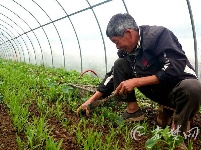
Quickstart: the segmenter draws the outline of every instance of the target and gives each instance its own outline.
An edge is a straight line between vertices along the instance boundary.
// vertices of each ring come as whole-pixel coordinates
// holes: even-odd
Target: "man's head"
[[[138,44],[139,36],[139,32],[138,34],[139,28],[134,19],[131,15],[127,14],[115,14],[110,20],[107,27],[106,34],[110,39],[112,42],[116,44],[117,49],[120,49],[125,51],[126,52],[131,53],[137,45]]]
[[[134,19],[130,14],[125,13],[123,14],[117,14],[112,17],[109,22],[107,26],[106,35],[109,37],[115,36],[119,36],[123,37],[124,33],[126,29],[132,29],[136,31],[140,30],[139,29],[139,28],[136,23]]]

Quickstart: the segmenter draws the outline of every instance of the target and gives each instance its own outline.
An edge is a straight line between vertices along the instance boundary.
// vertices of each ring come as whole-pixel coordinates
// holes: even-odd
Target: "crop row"
[[[0,60],[0,100],[7,105],[12,118],[12,122],[16,132],[16,138],[19,149],[28,149],[32,150],[37,149],[44,149],[53,150],[66,149],[64,142],[65,138],[57,138],[54,134],[57,127],[52,122],[52,120],[57,120],[57,124],[61,125],[62,130],[65,130],[65,133],[69,135],[73,135],[75,140],[74,143],[78,149],[92,150],[93,149],[101,149],[103,150],[112,149],[116,150],[121,149],[129,149],[140,148],[153,149],[156,144],[159,143],[164,146],[164,142],[168,148],[175,148],[182,140],[180,136],[169,134],[169,128],[164,129],[152,127],[149,126],[146,121],[139,123],[125,124],[120,116],[125,107],[125,104],[118,104],[111,102],[105,107],[100,107],[94,110],[94,113],[88,118],[84,117],[76,118],[75,111],[79,105],[83,103],[90,95],[85,94],[85,97],[78,97],[78,89],[73,88],[70,84],[92,85],[97,86],[101,79],[91,77],[85,74],[80,80],[79,78],[80,74],[75,71],[67,71],[61,68],[46,68],[42,66],[37,66],[20,62],[16,62]],[[143,141],[137,141],[132,138],[131,134],[134,128],[141,126],[140,133],[146,133],[145,145],[141,145]],[[145,101],[139,105],[142,107],[152,107],[153,109],[157,106],[153,103]],[[143,95],[137,91],[137,95],[138,99],[146,99]],[[161,140],[161,136],[165,136],[166,140]],[[157,139],[155,136],[156,132],[158,135]]]

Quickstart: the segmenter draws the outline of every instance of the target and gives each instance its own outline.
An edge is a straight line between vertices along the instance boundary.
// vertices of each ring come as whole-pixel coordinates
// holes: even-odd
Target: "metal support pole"
[[[189,12],[191,21],[192,28],[193,34],[194,44],[195,58],[195,70],[197,77],[198,75],[198,62],[197,49],[197,45],[196,34],[195,29],[193,16],[191,8],[190,1],[188,0],[186,0],[187,2]]]

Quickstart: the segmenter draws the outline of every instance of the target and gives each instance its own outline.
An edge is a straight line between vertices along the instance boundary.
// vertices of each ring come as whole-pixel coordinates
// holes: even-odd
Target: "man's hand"
[[[76,111],[76,115],[79,117],[80,112],[84,112],[86,116],[89,116],[89,110],[87,108],[88,104],[85,104],[86,102],[80,106]]]
[[[135,87],[139,87],[149,85],[156,84],[160,83],[160,82],[156,76],[154,75],[145,77],[138,78],[134,78],[123,81],[122,81],[116,89],[114,93],[115,95],[119,95],[118,94],[122,96],[127,95],[127,93],[131,92]]]
[[[116,95],[122,95],[120,96],[128,95],[126,94],[130,92],[137,86],[137,82],[138,78],[132,78],[134,79],[129,79],[124,81],[120,83],[118,87],[116,89],[114,93]]]
[[[88,110],[87,106],[93,102],[94,101],[100,98],[100,97],[104,94],[98,91],[96,91],[95,94],[82,104],[76,111],[76,114],[79,118],[79,113],[81,112],[85,112],[86,116],[89,116],[90,111],[89,113],[90,110]]]

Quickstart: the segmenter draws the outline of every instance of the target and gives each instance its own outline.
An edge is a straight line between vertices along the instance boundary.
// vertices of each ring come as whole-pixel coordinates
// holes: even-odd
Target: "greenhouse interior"
[[[54,150],[70,150],[74,149],[79,150],[84,149],[89,150],[93,150],[97,149],[102,150],[112,149],[117,150],[156,150],[167,149],[176,150],[189,136],[191,138],[186,145],[187,149],[201,150],[201,106],[199,109],[192,122],[188,134],[186,132],[183,136],[169,132],[171,127],[169,125],[162,128],[157,124],[158,115],[161,106],[157,103],[152,101],[138,90],[134,90],[138,102],[146,119],[141,122],[127,123],[123,122],[121,115],[127,107],[127,104],[121,101],[115,101],[114,97],[104,98],[99,105],[95,107],[88,117],[85,113],[77,117],[76,112],[80,106],[94,94],[104,78],[106,74],[110,71],[118,57],[117,53],[119,48],[116,45],[106,34],[108,23],[115,14],[120,14],[128,13],[134,18],[138,26],[148,25],[165,27],[174,33],[193,68],[198,81],[201,81],[201,20],[199,16],[201,2],[197,0],[151,0],[73,0],[0,0],[0,87],[0,150],[37,150],[41,149]],[[172,108],[166,110],[175,112]],[[163,106],[163,112],[167,108]]]

